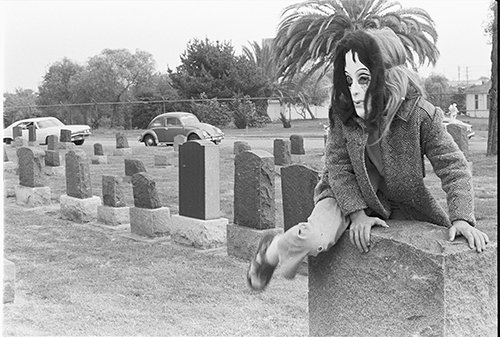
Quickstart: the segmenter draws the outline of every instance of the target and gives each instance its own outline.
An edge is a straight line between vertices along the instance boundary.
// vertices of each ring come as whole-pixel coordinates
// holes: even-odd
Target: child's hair
[[[390,28],[363,31],[359,30],[348,33],[337,45],[334,58],[334,72],[332,102],[330,109],[330,123],[334,122],[332,113],[338,113],[342,121],[346,123],[355,115],[355,111],[345,74],[345,55],[349,51],[357,54],[360,61],[369,69],[371,76],[370,84],[367,89],[364,102],[366,114],[366,121],[369,131],[379,127],[382,115],[387,115],[389,121],[381,134],[381,138],[387,133],[393,118],[406,96],[409,88],[413,87],[419,95],[424,95],[424,91],[420,83],[420,79],[416,73],[407,67],[406,49],[401,41]]]

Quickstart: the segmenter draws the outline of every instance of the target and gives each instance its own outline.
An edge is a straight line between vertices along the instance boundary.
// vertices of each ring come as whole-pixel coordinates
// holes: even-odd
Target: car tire
[[[188,140],[200,140],[201,138],[196,134],[192,134],[188,136]]]
[[[78,146],[83,145],[84,141],[84,139],[80,140],[77,140],[73,141],[74,144]]]
[[[151,135],[146,135],[143,140],[144,144],[148,147],[151,146],[155,146],[157,145],[155,140],[153,136]]]
[[[13,140],[9,138],[5,138],[4,141],[5,144],[10,145],[12,141]]]

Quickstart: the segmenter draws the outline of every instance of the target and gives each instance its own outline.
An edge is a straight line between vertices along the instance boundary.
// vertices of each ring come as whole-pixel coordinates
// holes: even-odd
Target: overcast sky
[[[126,48],[133,52],[138,49],[150,52],[155,59],[158,71],[166,72],[168,66],[173,69],[180,64],[179,56],[184,52],[189,41],[196,38],[231,42],[239,55],[242,45],[248,46],[250,42],[273,37],[280,21],[282,10],[288,5],[300,2],[299,0],[227,0],[99,1],[10,1],[0,0],[2,31],[2,66],[3,92],[13,92],[15,88],[28,88],[36,91],[49,66],[65,57],[83,65],[89,58],[98,54],[105,48]],[[476,79],[481,76],[490,76],[491,63],[490,59],[491,45],[483,32],[489,13],[489,0],[400,0],[404,7],[419,7],[427,10],[436,23],[439,35],[438,46],[441,56],[435,69],[420,69],[422,76],[428,76],[429,72],[442,73],[451,80],[456,80],[460,69],[461,79]]]

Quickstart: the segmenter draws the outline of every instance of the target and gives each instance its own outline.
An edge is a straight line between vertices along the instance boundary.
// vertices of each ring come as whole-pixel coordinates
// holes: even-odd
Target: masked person
[[[255,290],[262,290],[267,286],[278,264],[283,277],[290,279],[294,277],[301,262],[308,255],[314,256],[329,249],[348,228],[350,241],[362,252],[369,252],[371,227],[376,226],[388,227],[385,220],[389,219],[410,220],[428,222],[449,228],[449,238],[452,242],[457,235],[464,235],[470,248],[482,252],[489,241],[488,236],[475,227],[472,175],[466,159],[443,125],[443,113],[425,99],[418,75],[406,66],[406,54],[404,46],[391,29],[348,32],[339,42],[334,55],[333,90],[329,115],[330,128],[325,151],[325,165],[319,182],[315,189],[315,206],[307,222],[297,224],[282,234],[267,234],[260,240],[257,252],[250,263],[247,273],[248,285]],[[424,155],[428,158],[446,193],[448,213],[441,207],[424,183]]]

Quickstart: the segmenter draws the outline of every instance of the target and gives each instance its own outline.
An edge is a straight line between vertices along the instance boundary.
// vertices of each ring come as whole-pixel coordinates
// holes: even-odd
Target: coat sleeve
[[[368,207],[363,197],[357,181],[355,175],[351,161],[347,151],[346,140],[343,135],[342,124],[341,120],[335,116],[333,128],[332,126],[329,131],[325,151],[325,163],[321,178],[315,189],[315,201],[316,203],[326,197],[334,197],[343,213],[346,216],[356,211],[364,209]]]
[[[432,107],[433,111],[427,112],[432,108],[422,109],[421,135],[423,140],[424,151],[432,166],[434,171],[441,181],[442,188],[446,194],[449,214],[451,222],[458,220],[465,220],[474,227],[476,223],[474,215],[474,196],[472,176],[470,168],[465,156],[446,129],[443,123],[443,113],[438,109]]]

